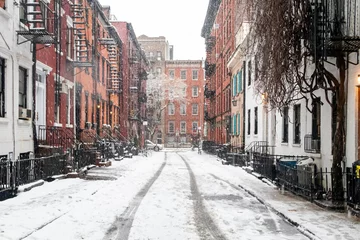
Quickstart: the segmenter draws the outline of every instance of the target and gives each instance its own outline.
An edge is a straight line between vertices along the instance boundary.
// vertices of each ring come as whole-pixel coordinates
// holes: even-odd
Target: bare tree
[[[343,201],[344,196],[341,164],[345,154],[346,139],[345,132],[345,124],[346,120],[345,107],[347,97],[346,84],[346,70],[349,57],[343,47],[349,45],[347,41],[352,38],[348,35],[350,31],[344,27],[351,24],[344,22],[352,17],[344,11],[344,0],[339,1],[333,0],[322,1],[315,0],[237,0],[238,11],[242,12],[245,17],[240,25],[250,24],[250,32],[247,39],[248,49],[247,54],[255,58],[256,89],[258,93],[265,94],[271,107],[279,110],[295,101],[305,99],[308,111],[313,111],[311,105],[319,92],[323,91],[326,100],[336,113],[336,128],[333,140],[332,187],[332,198],[334,202]],[[359,46],[352,46],[354,51],[358,50]],[[334,68],[334,64],[337,70],[333,71],[329,68]]]
[[[161,126],[163,117],[163,113],[171,103],[179,102],[180,103],[186,103],[186,85],[185,81],[178,78],[171,79],[168,75],[162,74],[157,75],[150,74],[147,81],[147,106],[148,124],[146,128],[150,135],[151,139],[153,139],[154,135]]]

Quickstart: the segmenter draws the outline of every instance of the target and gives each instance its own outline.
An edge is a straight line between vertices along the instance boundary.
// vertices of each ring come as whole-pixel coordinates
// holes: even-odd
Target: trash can
[[[354,182],[354,204],[359,205],[360,205],[360,160],[353,162],[353,166]]]

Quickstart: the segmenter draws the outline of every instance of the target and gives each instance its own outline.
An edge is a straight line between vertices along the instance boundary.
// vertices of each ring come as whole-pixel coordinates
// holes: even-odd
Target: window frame
[[[19,68],[19,90],[18,88],[19,97],[18,102],[19,100],[19,107],[21,107],[27,109],[28,103],[28,69],[25,68],[21,66]],[[24,71],[24,75],[23,84],[22,84],[24,88],[23,91],[23,92],[24,93],[20,92],[21,83],[20,85],[20,71]],[[20,104],[20,99],[22,99],[21,103]]]
[[[283,110],[282,128],[282,143],[288,143],[289,141],[289,130],[288,132],[289,126],[289,107],[284,107]]]
[[[175,107],[174,103],[169,103],[168,106],[168,115],[172,115],[170,116],[175,115]]]
[[[199,87],[197,86],[192,86],[192,97],[199,97]],[[196,88],[196,93],[195,91]]]
[[[185,103],[181,103],[180,106],[180,115],[184,115],[182,116],[186,115],[186,104]]]
[[[180,132],[181,134],[185,134],[186,132],[186,121],[180,121]],[[184,124],[184,128],[183,126]]]
[[[187,71],[185,70],[180,70],[180,79],[182,80],[186,80],[187,78]],[[184,77],[183,75],[184,72]]]
[[[293,108],[294,122],[293,127],[294,125],[294,133],[293,142],[295,144],[301,144],[301,105],[299,104],[295,104]]]
[[[198,110],[199,105],[197,103],[193,103],[192,106],[192,115],[198,115],[199,113],[199,108]],[[196,107],[196,113],[194,113],[194,111],[195,107],[194,109],[195,105]]]
[[[168,133],[175,133],[175,121],[169,121],[168,124]],[[171,132],[171,126],[172,124],[172,128],[173,128]]]
[[[169,72],[169,78],[170,80],[174,80],[175,78],[175,70],[174,69],[170,69]]]
[[[199,70],[195,69],[193,69],[192,72],[192,80],[198,80],[199,74]],[[195,73],[197,74],[194,74]]]

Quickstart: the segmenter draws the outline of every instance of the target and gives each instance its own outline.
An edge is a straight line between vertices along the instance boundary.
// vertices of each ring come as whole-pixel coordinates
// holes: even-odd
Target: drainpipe
[[[246,61],[243,61],[243,134],[242,139],[244,147],[244,151],[245,149],[245,143],[246,125],[246,93]]]

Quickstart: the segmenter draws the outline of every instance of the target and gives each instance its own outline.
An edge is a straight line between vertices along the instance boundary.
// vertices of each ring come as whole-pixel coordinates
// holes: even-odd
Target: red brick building
[[[192,139],[196,139],[202,136],[204,115],[204,75],[203,64],[201,60],[174,60],[165,62],[165,74],[168,76],[169,82],[174,81],[173,88],[169,88],[169,90],[165,112],[165,145],[169,147],[178,146],[190,146]],[[183,97],[172,97],[172,95],[180,95]],[[181,82],[184,84],[179,84],[174,82]]]
[[[115,29],[111,27],[108,16],[104,14],[102,7],[98,1],[76,0],[70,4],[60,1],[48,3],[41,1],[36,1],[27,5],[23,13],[34,17],[23,18],[30,27],[29,31],[21,33],[36,44],[37,69],[36,82],[35,113],[37,136],[36,152],[40,154],[51,154],[53,151],[44,151],[44,149],[72,149],[76,141],[93,143],[98,138],[111,138],[112,130],[120,123],[119,110],[121,87],[121,75],[122,43]],[[31,28],[37,30],[32,32]]]
[[[212,140],[219,144],[228,142],[230,141],[231,97],[231,74],[227,68],[227,64],[234,51],[234,0],[228,0],[224,1],[216,0],[210,0],[208,10],[202,30],[201,35],[205,38],[207,55],[205,64],[206,80],[205,94],[206,98],[206,110],[205,115],[207,123],[207,130],[206,135],[208,140]]]
[[[147,72],[149,64],[144,53],[141,48],[138,42],[133,28],[131,23],[120,21],[111,21],[112,25],[115,27],[123,42],[122,70],[123,74],[123,89],[120,109],[121,109],[120,115],[121,121],[120,127],[122,136],[127,140],[140,141],[140,145],[142,146],[144,142],[144,128],[143,123],[146,118],[146,86]]]

